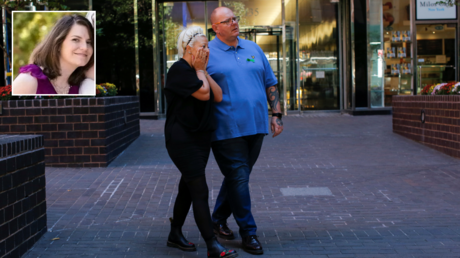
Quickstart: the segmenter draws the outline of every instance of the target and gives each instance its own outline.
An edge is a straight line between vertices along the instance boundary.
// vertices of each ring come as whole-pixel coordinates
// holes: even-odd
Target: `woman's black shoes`
[[[167,245],[167,246],[180,249],[184,251],[192,252],[197,250],[194,244],[190,242],[180,241],[173,241],[168,238]]]
[[[185,237],[183,236],[181,228],[179,227],[174,226],[172,222],[172,218],[170,218],[171,224],[171,229],[170,233],[168,237],[167,246],[177,248],[184,251],[190,251],[188,252],[196,251],[196,248],[194,244],[185,239]]]
[[[177,248],[184,251],[196,251],[196,248],[194,244],[185,239],[182,233],[181,227],[174,226],[172,217],[170,218],[171,224],[171,229],[170,233],[168,237],[167,246]],[[227,249],[220,244],[215,236],[211,240],[206,241],[207,249],[207,254],[208,258],[231,258],[239,256],[236,251]]]
[[[231,250],[227,249],[221,245],[218,241],[216,237],[213,237],[213,238],[207,241],[206,242],[208,253],[207,251],[208,258],[229,258],[236,257],[239,255],[238,254],[235,250]]]

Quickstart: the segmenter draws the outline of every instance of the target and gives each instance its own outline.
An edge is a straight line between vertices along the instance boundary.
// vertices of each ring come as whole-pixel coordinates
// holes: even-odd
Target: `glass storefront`
[[[413,30],[411,30],[411,14],[410,10],[411,0],[394,0],[392,1],[385,1],[382,5],[382,12],[384,32],[383,34],[384,40],[383,51],[384,49],[386,67],[385,68],[385,78],[384,83],[385,95],[384,106],[391,106],[392,95],[409,95],[413,93],[413,77],[414,71],[413,66],[412,41]]]
[[[162,117],[167,109],[163,91],[166,75],[172,64],[178,60],[176,42],[181,29],[188,26],[201,26],[210,41],[216,36],[209,21],[212,11],[219,6],[225,6],[233,10],[236,16],[240,16],[240,37],[257,43],[265,54],[277,78],[281,104],[284,113],[299,113],[320,110],[327,110],[347,112],[375,111],[390,114],[393,95],[418,95],[423,87],[443,82],[460,81],[460,6],[442,6],[433,9],[434,2],[428,5],[425,0],[211,0],[207,1],[147,0],[129,0],[118,6],[107,0],[63,0],[70,9],[96,10],[98,31],[96,35],[97,58],[96,63],[96,83],[111,82],[116,84],[120,95],[139,95],[141,113]],[[44,8],[41,4],[36,8]]]
[[[236,15],[241,17],[239,22],[240,28],[240,37],[249,40],[256,42],[262,49],[268,59],[271,66],[279,82],[278,86],[281,93],[283,93],[284,82],[291,91],[294,76],[291,73],[287,82],[284,77],[283,63],[295,62],[294,52],[291,47],[286,58],[284,58],[283,51],[283,31],[281,21],[282,20],[280,8],[281,4],[280,0],[268,1],[265,0],[261,1],[231,1],[169,2],[160,3],[160,22],[164,30],[160,31],[159,36],[166,53],[163,58],[167,62],[162,64],[162,79],[165,76],[169,68],[174,62],[178,60],[176,42],[181,29],[186,26],[200,26],[207,34],[209,41],[216,37],[209,20],[210,14],[219,5],[228,7],[232,9]],[[288,29],[290,37],[286,44],[292,45],[293,29]],[[164,88],[164,79],[161,82]],[[290,65],[295,67],[295,63]],[[283,96],[280,97],[284,100]]]
[[[426,86],[445,82],[456,81],[456,61],[456,40],[457,28],[456,24],[419,24],[417,27],[417,70],[417,95]]]
[[[254,1],[238,0],[222,1],[159,2],[158,39],[161,50],[157,52],[157,56],[160,61],[161,87],[158,91],[160,95],[165,83],[164,79],[169,68],[177,59],[176,41],[182,27],[189,26],[201,26],[206,32],[210,41],[215,37],[209,19],[212,10],[220,5],[228,7],[233,10],[236,16],[240,16],[240,37],[257,43],[265,54],[277,78],[280,95],[285,110],[339,110],[340,89],[338,61],[339,57],[338,32],[337,28],[338,16],[338,4],[327,0],[284,0],[284,9],[281,0],[258,0]],[[157,111],[161,113],[165,110],[164,103],[160,97],[160,105]],[[296,24],[300,24],[297,31]]]
[[[183,1],[133,0],[135,8],[135,26],[129,27],[132,19],[127,16],[125,30],[113,33],[109,23],[104,23],[106,34],[98,40],[98,60],[106,61],[104,66],[97,63],[97,77],[107,81],[117,81],[122,93],[141,95],[141,112],[153,112],[160,116],[166,112],[163,90],[168,69],[178,60],[176,41],[182,28],[188,26],[201,26],[211,41],[215,37],[209,18],[212,11],[219,6],[226,6],[233,10],[236,16],[240,16],[240,37],[257,43],[265,54],[277,78],[282,108],[285,113],[324,110],[340,111],[375,110],[391,113],[391,100],[393,95],[417,95],[425,85],[459,79],[459,19],[441,20],[419,20],[416,6],[421,0],[241,0]],[[109,7],[107,1],[102,0],[94,4],[96,11],[102,12]],[[123,16],[119,15],[118,24],[125,26]],[[125,45],[118,44],[116,39],[121,37]],[[134,43],[127,42],[125,38],[134,38]],[[116,60],[122,60],[124,65],[120,66]]]
[[[391,106],[392,95],[418,95],[423,87],[443,82],[458,81],[459,77],[459,72],[457,68],[459,61],[459,51],[458,32],[459,20],[455,13],[459,12],[460,7],[450,7],[444,6],[423,12],[424,2],[419,0],[367,0],[369,9],[368,18],[368,35],[369,77],[369,86],[371,90],[371,107],[374,108],[383,106],[387,107]],[[447,17],[442,13],[437,14],[433,11],[444,12],[451,15]],[[380,97],[383,92],[384,98]]]

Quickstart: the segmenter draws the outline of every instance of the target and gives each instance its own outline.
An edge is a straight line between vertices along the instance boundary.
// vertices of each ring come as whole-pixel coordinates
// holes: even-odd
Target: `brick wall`
[[[460,158],[460,96],[393,96],[393,130],[394,132],[433,148],[453,157]],[[425,123],[421,123],[421,113],[424,109],[425,117]]]
[[[35,242],[45,233],[47,228],[46,213],[45,170],[43,140],[42,136],[26,136],[0,135],[0,257],[19,257],[32,247]]]
[[[46,166],[91,167],[105,167],[132,142],[140,135],[139,120],[139,98],[135,96],[117,96],[115,97],[62,99],[52,100],[19,100],[3,102],[3,115],[0,115],[0,132],[10,134],[39,134],[44,136]]]

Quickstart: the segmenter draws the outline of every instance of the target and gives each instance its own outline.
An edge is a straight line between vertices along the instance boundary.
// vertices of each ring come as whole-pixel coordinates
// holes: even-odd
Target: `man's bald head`
[[[230,13],[228,12],[232,13],[232,17],[233,15],[233,14],[232,10],[226,7],[216,7],[218,8],[214,9],[212,13],[210,18],[211,22],[211,24],[216,24],[214,23],[220,22],[219,17],[223,14]]]
[[[216,34],[216,37],[226,44],[230,46],[236,46],[238,43],[239,28],[238,19],[234,15],[233,11],[226,7],[219,7],[214,9],[211,15],[211,20],[212,28]],[[229,21],[225,23],[220,23],[224,21]]]

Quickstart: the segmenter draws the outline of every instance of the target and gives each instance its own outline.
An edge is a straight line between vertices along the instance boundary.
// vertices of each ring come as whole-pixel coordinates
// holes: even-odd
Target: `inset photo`
[[[33,12],[13,11],[12,20],[13,72],[12,96],[43,95],[47,96],[56,95],[79,95],[96,96],[95,71],[95,19],[96,13],[92,11],[41,11]]]

